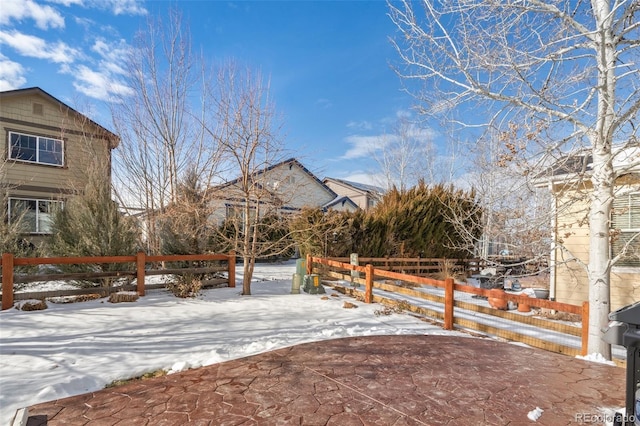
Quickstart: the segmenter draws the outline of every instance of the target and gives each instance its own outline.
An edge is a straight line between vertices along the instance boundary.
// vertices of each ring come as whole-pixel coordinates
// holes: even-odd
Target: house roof
[[[267,172],[288,164],[292,167],[294,165],[298,167],[310,177],[322,188],[326,191],[333,197],[339,197],[336,193],[312,173],[301,163],[297,159],[293,158],[290,158],[281,162],[274,164],[256,172],[254,176],[260,176]],[[242,176],[235,179],[224,183],[215,187],[217,189],[221,189],[241,182]]]
[[[349,186],[359,191],[377,195],[384,193],[384,189],[380,187],[360,183],[341,179],[333,178],[326,177],[324,180],[325,184],[328,181],[333,181],[344,185]]]
[[[31,95],[38,95],[51,101],[58,104],[72,113],[84,119],[87,119],[91,125],[95,126],[106,134],[106,138],[110,142],[109,146],[112,150],[117,147],[120,141],[120,137],[94,121],[85,115],[77,111],[71,107],[50,94],[39,87],[31,87],[27,88],[4,91],[0,91],[0,99],[16,96]]]
[[[543,186],[551,182],[568,182],[588,178],[592,170],[593,157],[591,151],[587,149],[582,149],[563,156],[534,177],[533,181],[536,186]],[[630,168],[636,171],[640,165],[640,147],[634,146],[620,146],[613,148],[618,152],[613,162],[614,170],[618,171],[622,169]]]
[[[335,198],[335,199],[321,207],[325,211],[329,209],[334,206],[336,206],[340,204],[350,204],[353,208],[357,210],[359,208],[358,207],[349,197],[345,196],[339,196]]]

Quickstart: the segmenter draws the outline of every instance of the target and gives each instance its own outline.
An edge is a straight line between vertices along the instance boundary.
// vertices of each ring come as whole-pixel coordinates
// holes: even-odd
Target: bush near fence
[[[325,278],[323,282],[342,292],[361,298],[367,303],[377,302],[392,305],[400,304],[413,312],[442,321],[444,329],[451,330],[456,326],[461,329],[473,330],[547,350],[573,356],[587,354],[589,305],[587,301],[580,306],[567,304],[512,294],[502,293],[498,298],[517,303],[527,304],[531,307],[568,313],[580,317],[580,326],[496,309],[468,301],[456,299],[455,293],[485,297],[489,297],[490,290],[455,283],[452,278],[440,280],[377,268],[370,264],[360,266],[329,259],[307,256],[307,273],[318,272]],[[427,307],[401,300],[396,297],[386,297],[379,294],[373,294],[373,287],[382,290],[392,295],[404,295],[429,302],[431,306]],[[566,341],[578,341],[578,346],[565,344],[542,333],[537,336],[522,332],[526,328],[546,330],[549,335],[558,336]],[[440,289],[443,295],[426,292],[402,284],[408,283]],[[363,291],[351,285],[343,285],[334,280],[365,286]],[[396,283],[381,282],[382,279],[392,280]],[[507,327],[499,327],[502,323]]]
[[[10,253],[3,253],[2,258],[2,297],[1,310],[12,308],[15,298],[21,294],[15,292],[14,284],[43,281],[115,278],[136,278],[136,285],[119,287],[118,290],[135,289],[139,296],[145,296],[145,289],[161,287],[165,287],[164,283],[158,286],[145,285],[145,276],[150,275],[157,275],[172,274],[181,275],[187,273],[197,274],[227,271],[227,279],[216,280],[220,283],[226,282],[229,287],[235,287],[235,268],[236,258],[235,253],[223,254],[175,255],[148,256],[143,252],[139,252],[134,256],[73,257],[39,258],[16,258]],[[127,270],[96,273],[35,274],[31,275],[15,275],[15,268],[28,265],[93,264],[97,263],[135,264],[135,268]],[[64,295],[61,293],[72,294],[79,294],[100,293],[107,296],[114,288],[91,288],[87,289],[69,290],[49,295],[25,293],[23,298],[39,298]],[[175,262],[219,262],[226,263],[226,266],[185,267],[177,268],[164,268],[146,269],[147,264],[160,265]]]

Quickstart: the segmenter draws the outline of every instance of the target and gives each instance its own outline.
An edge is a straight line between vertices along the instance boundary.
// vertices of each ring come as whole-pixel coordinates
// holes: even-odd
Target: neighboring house
[[[552,249],[550,255],[550,297],[561,302],[576,304],[589,300],[588,278],[585,269],[581,264],[587,264],[589,259],[589,237],[588,218],[589,202],[592,186],[589,179],[592,159],[588,152],[571,154],[558,162],[543,174],[539,175],[534,182],[537,187],[547,187],[554,196],[554,203],[552,207]],[[618,174],[616,184],[611,222],[611,256],[624,255],[611,269],[611,311],[621,307],[640,300],[640,173],[640,169],[637,164],[640,159],[640,148],[629,148],[624,150],[613,165]]]
[[[111,152],[119,143],[119,137],[41,89],[29,88],[0,92],[0,186],[2,205],[1,212],[6,213],[5,219],[10,221],[22,218],[25,230],[31,240],[37,242],[44,235],[49,234],[52,211],[61,207],[66,199],[83,190],[88,171],[101,173],[110,181]]]
[[[347,197],[357,204],[360,209],[367,211],[376,205],[382,198],[384,191],[383,189],[378,187],[334,178],[324,178],[323,183],[335,192],[341,196]]]
[[[314,175],[295,158],[291,158],[259,171],[252,176],[252,201],[257,203],[259,198],[261,216],[266,213],[287,214],[298,212],[304,207],[319,208],[326,210],[355,211],[358,207],[351,199],[338,195]],[[210,220],[219,225],[226,219],[236,218],[243,213],[242,208],[245,199],[240,187],[241,177],[234,180],[212,188],[210,194],[211,200],[211,212]]]

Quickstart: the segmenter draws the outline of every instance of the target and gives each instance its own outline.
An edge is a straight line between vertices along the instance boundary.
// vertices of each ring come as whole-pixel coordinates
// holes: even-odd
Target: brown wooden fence
[[[531,346],[574,356],[587,354],[589,305],[587,301],[580,306],[573,305],[502,292],[498,295],[489,290],[455,283],[451,277],[443,281],[439,280],[375,268],[370,264],[360,266],[329,259],[308,256],[306,262],[307,273],[318,272],[325,277],[349,281],[359,285],[364,284],[364,290],[342,285],[327,280],[322,282],[353,295],[362,294],[365,303],[375,302],[393,305],[399,302],[395,299],[373,294],[373,288],[426,300],[443,306],[443,311],[422,307],[416,304],[408,304],[411,311],[433,318],[443,320],[443,329],[452,330],[456,324],[459,328],[475,330],[510,340],[522,342]],[[580,316],[581,327],[557,321],[523,315],[495,309],[455,298],[455,291],[485,297],[494,297],[521,304]],[[580,349],[545,339],[544,336],[531,336],[517,330],[518,323],[552,331],[554,333],[580,338]],[[405,286],[376,281],[384,278],[401,282],[430,286],[444,290],[443,296],[410,288]],[[495,325],[480,322],[463,315],[463,311],[497,318]],[[497,327],[497,321],[508,321],[516,324],[516,330]],[[362,274],[364,279],[352,274],[345,274],[341,271],[354,271]]]
[[[139,296],[145,296],[145,276],[150,275],[215,272],[220,271],[227,271],[227,281],[229,287],[235,287],[235,253],[225,254],[173,255],[148,256],[143,252],[139,252],[134,256],[71,257],[39,258],[16,258],[10,253],[3,253],[2,258],[2,297],[1,310],[10,309],[14,303],[14,283],[22,283],[53,280],[91,279],[104,278],[130,277],[136,279],[136,290]],[[33,265],[90,264],[114,264],[135,263],[135,269],[123,271],[115,271],[95,273],[36,274],[32,275],[15,275],[15,267]],[[146,269],[148,263],[159,264],[166,262],[199,262],[201,261],[219,261],[227,263],[226,267],[151,269]]]
[[[511,256],[494,256],[489,259],[472,258],[468,259],[426,258],[378,257],[358,257],[359,265],[371,264],[376,269],[404,273],[417,276],[431,276],[444,272],[454,273],[468,276],[479,273],[483,269],[489,267],[497,267],[501,273],[505,273],[510,270],[512,275],[531,273],[547,266],[545,261],[533,262],[521,257]],[[350,257],[333,257],[328,259],[344,263],[350,263]]]

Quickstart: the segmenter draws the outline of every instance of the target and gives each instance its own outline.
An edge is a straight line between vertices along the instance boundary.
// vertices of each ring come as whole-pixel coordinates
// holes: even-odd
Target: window
[[[63,141],[61,140],[12,132],[9,132],[10,154],[10,159],[60,166],[64,165],[63,150]]]
[[[235,228],[244,234],[245,226],[245,220],[244,207],[231,205],[226,205],[226,217],[227,221],[233,224]],[[256,217],[256,209],[251,206],[249,218],[251,224],[255,223]]]
[[[613,257],[619,254],[626,249],[625,256],[615,265],[620,266],[640,267],[640,226],[640,193],[630,193],[615,197],[613,204],[613,208],[611,224],[612,228],[620,232],[613,235],[611,247]]]
[[[21,221],[26,233],[39,234],[43,234],[50,233],[52,217],[55,210],[62,207],[62,201],[10,198],[9,201],[9,217],[11,222]]]

